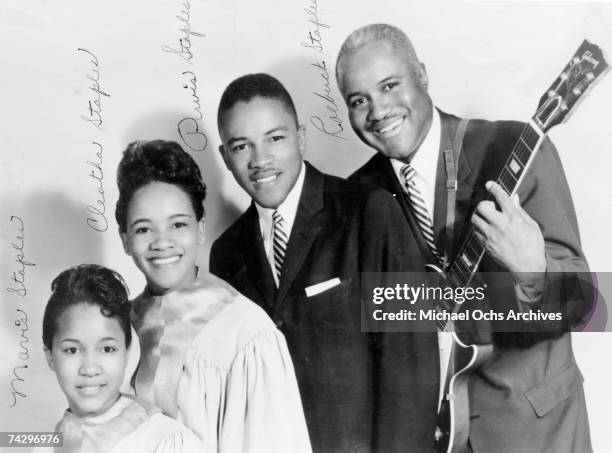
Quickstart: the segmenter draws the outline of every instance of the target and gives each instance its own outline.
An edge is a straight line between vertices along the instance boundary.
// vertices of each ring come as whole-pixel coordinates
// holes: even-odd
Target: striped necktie
[[[441,258],[434,241],[433,225],[426,207],[425,202],[421,193],[417,187],[414,180],[416,173],[414,169],[410,164],[406,164],[401,169],[401,173],[404,178],[404,182],[406,193],[416,219],[418,225],[427,244],[438,262],[441,262]]]
[[[276,274],[279,282],[282,272],[282,267],[288,240],[287,236],[284,230],[284,219],[276,209],[273,213],[274,228],[273,229],[273,251]]]

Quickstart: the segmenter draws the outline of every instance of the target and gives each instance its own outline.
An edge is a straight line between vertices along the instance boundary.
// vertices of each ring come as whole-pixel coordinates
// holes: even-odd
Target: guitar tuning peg
[[[582,90],[581,90],[577,87],[572,90],[572,94],[576,95],[574,96],[579,96],[582,92]]]
[[[568,109],[568,107],[566,103],[564,102],[563,101],[560,105],[561,110],[563,111],[567,111]]]
[[[575,55],[572,59],[572,61],[574,64],[578,64],[576,63],[580,62],[581,59],[576,56]]]
[[[562,81],[564,81],[568,79],[568,77],[567,72],[562,72],[559,77]]]
[[[557,92],[554,90],[551,89],[547,91],[547,95],[549,98],[553,97],[557,95]]]
[[[586,75],[586,78],[590,81],[592,81],[595,77],[595,76],[592,72],[588,72]]]

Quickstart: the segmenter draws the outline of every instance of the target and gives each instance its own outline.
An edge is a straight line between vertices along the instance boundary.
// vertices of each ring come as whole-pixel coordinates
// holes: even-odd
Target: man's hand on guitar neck
[[[485,248],[487,253],[512,273],[515,281],[528,300],[537,299],[542,293],[544,289],[544,279],[546,268],[545,245],[543,236],[538,225],[519,204],[518,197],[511,199],[501,186],[492,181],[486,183],[486,188],[493,196],[496,201],[486,200],[479,203],[471,219],[475,229],[475,233]]]

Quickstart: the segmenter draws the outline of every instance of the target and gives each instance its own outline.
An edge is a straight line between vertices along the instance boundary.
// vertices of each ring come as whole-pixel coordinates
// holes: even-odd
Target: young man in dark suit
[[[570,317],[584,312],[590,302],[575,273],[589,271],[581,249],[577,224],[570,194],[556,150],[548,138],[544,140],[518,192],[521,205],[494,182],[525,125],[517,122],[472,120],[467,125],[464,138],[455,144],[461,119],[433,108],[428,92],[428,76],[407,36],[395,27],[384,24],[372,24],[354,31],[346,40],[339,53],[336,68],[337,81],[348,108],[351,125],[362,141],[375,149],[378,153],[352,175],[352,179],[377,185],[395,194],[405,225],[418,239],[420,253],[430,263],[438,263],[445,250],[445,238],[454,235],[455,241],[448,259],[452,260],[467,231],[472,227],[486,251],[480,266],[480,271],[499,272],[492,279],[488,293],[495,294],[497,311],[512,310],[530,312],[558,307]],[[531,333],[495,333],[493,358],[470,378],[469,448],[475,452],[591,452],[582,377],[572,353],[570,332],[551,331],[542,325],[543,331]],[[444,151],[462,145],[457,167],[456,203],[449,209]],[[451,229],[446,228],[448,208],[454,218]],[[560,281],[551,277],[561,271]]]
[[[363,334],[361,327],[361,273],[422,269],[422,261],[416,251],[411,233],[402,227],[401,210],[386,191],[324,174],[302,159],[305,149],[305,129],[299,125],[293,101],[281,83],[265,73],[242,76],[231,83],[223,93],[218,112],[218,123],[222,144],[220,151],[226,165],[240,185],[252,198],[251,206],[211,247],[210,270],[263,307],[285,335],[293,359],[312,444],[314,451],[395,451],[428,452],[432,450],[437,386],[434,372],[438,368],[435,334]]]

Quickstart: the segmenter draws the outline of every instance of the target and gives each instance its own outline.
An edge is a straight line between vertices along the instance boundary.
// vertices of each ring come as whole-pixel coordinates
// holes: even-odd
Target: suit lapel
[[[260,293],[267,306],[271,309],[273,307],[276,294],[276,286],[270,265],[267,259],[263,244],[262,236],[259,223],[259,219],[255,205],[252,202],[245,215],[245,224],[242,232],[243,254],[243,258],[252,282]]]
[[[427,263],[436,263],[436,260],[424,239],[412,211],[405,194],[404,189],[400,183],[394,171],[389,159],[379,154],[375,157],[379,158],[378,166],[380,174],[382,177],[379,183],[380,186],[390,192],[399,203],[414,236],[421,254]]]
[[[323,208],[323,194],[324,178],[322,174],[306,162],[306,173],[297,211],[287,248],[283,265],[283,270],[279,284],[279,288],[276,301],[278,306],[283,301],[303,264],[314,241],[321,230],[321,226],[316,220],[316,216]]]

